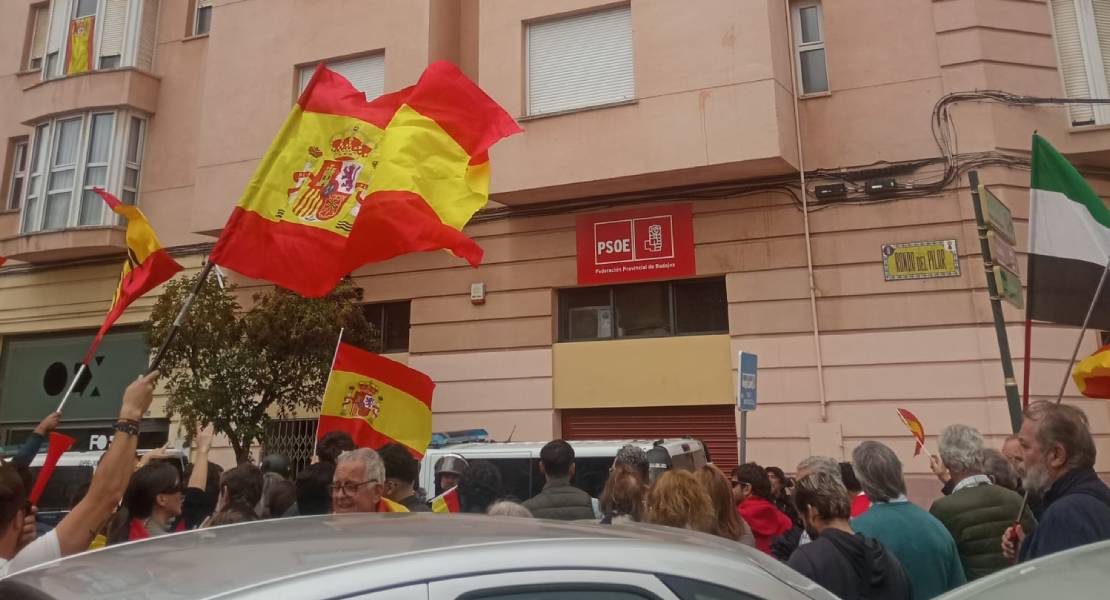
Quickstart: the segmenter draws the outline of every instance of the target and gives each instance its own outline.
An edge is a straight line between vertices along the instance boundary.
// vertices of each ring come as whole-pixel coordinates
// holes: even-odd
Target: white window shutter
[[[40,7],[35,9],[33,35],[30,55],[31,59],[38,58],[44,57],[49,27],[49,7]]]
[[[528,115],[538,115],[634,99],[633,58],[631,15],[630,6],[534,23],[527,27]]]
[[[346,78],[357,89],[365,93],[368,100],[372,100],[384,94],[384,54],[377,54],[338,61],[329,61],[325,63],[327,67]],[[316,64],[302,67],[299,74],[299,92],[303,92],[316,68]]]
[[[150,71],[153,67],[154,54],[156,39],[158,11],[158,0],[143,0],[140,34],[136,64],[138,68]]]
[[[202,8],[211,7],[213,3],[213,0],[197,0],[197,4],[196,6],[198,10]]]
[[[1098,39],[1098,45],[1102,61],[1103,68],[1107,81],[1110,81],[1110,0],[1091,0],[1095,23],[1095,28]],[[1102,97],[1101,93],[1095,96]]]
[[[1060,68],[1067,98],[1091,98],[1090,86],[1083,49],[1078,13],[1076,9],[1075,0],[1052,0],[1053,19],[1060,61]],[[1093,123],[1095,119],[1093,106],[1076,104],[1068,106],[1072,124],[1086,124]]]
[[[106,0],[104,15],[102,21],[102,34],[100,56],[122,55],[129,0]]]
[[[47,51],[50,52],[60,51],[65,45],[68,32],[69,19],[71,10],[71,5],[69,0],[54,0],[51,11]]]

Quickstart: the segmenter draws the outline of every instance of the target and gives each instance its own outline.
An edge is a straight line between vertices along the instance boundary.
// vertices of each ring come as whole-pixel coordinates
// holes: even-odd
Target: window
[[[98,226],[118,223],[115,214],[105,210],[104,203],[92,188],[100,187],[116,192],[128,205],[136,202],[145,126],[145,120],[125,112],[92,112],[58,119],[37,125],[30,145],[23,205],[22,232],[28,233],[82,226]]]
[[[10,179],[5,209],[14,210],[20,207],[24,188],[26,184],[28,142],[26,137],[14,140],[8,144],[8,163],[6,171]]]
[[[376,328],[380,334],[379,347],[371,349],[380,353],[408,352],[409,347],[410,309],[410,301],[408,301],[364,305],[364,312],[368,321]]]
[[[826,63],[821,6],[818,2],[803,2],[793,5],[793,31],[796,53],[796,64],[801,95],[829,92]]]
[[[667,575],[659,575],[660,579],[682,600],[757,600],[754,596],[742,592],[701,581]]]
[[[126,35],[127,15],[129,4],[129,0],[105,0],[104,14],[97,68],[101,70],[119,68],[122,64],[123,46]]]
[[[355,88],[365,93],[368,100],[372,100],[384,94],[384,53],[375,54],[336,61],[324,61],[327,67],[348,79]],[[298,74],[298,95],[303,92],[316,68],[316,63],[299,67]]]
[[[39,70],[42,66],[45,52],[49,22],[49,7],[46,3],[32,7],[28,62],[26,66],[28,70]]]
[[[1069,98],[1110,98],[1107,82],[1110,78],[1110,0],[1052,0],[1051,8],[1064,90]],[[1076,126],[1110,123],[1110,105],[1070,105],[1069,110],[1071,125]]]
[[[624,338],[726,333],[728,329],[727,301],[724,280],[720,278],[665,282],[656,282],[604,287],[578,288],[559,291],[559,328],[561,341],[573,341]]]
[[[198,36],[208,34],[211,28],[212,10],[212,0],[196,0],[196,5],[194,19],[194,25],[192,35]]]
[[[622,585],[569,583],[567,584],[548,584],[509,586],[470,593],[460,596],[460,600],[606,600],[659,600],[658,596],[647,591]]]
[[[527,76],[527,114],[535,116],[634,100],[633,51],[630,6],[621,7],[532,23],[526,26]]]
[[[134,66],[148,70],[152,69],[157,23],[158,0],[56,0],[48,6],[42,5],[35,17],[35,32],[32,36],[28,62],[29,69],[42,67],[42,78],[47,80],[85,72],[91,68],[103,70]]]

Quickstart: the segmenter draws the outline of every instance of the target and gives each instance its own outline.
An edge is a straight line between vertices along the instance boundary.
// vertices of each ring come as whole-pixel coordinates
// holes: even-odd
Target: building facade
[[[1096,189],[1110,192],[1110,107],[1096,104],[1032,103],[1029,98],[1107,98],[1110,75],[1110,0],[742,0],[671,1],[519,0],[10,0],[0,23],[0,125],[5,210],[0,217],[0,337],[0,426],[11,441],[46,412],[108,306],[125,246],[120,227],[89,190],[99,185],[142,207],[169,251],[191,270],[198,269],[314,65],[323,60],[371,97],[412,84],[431,60],[451,60],[514,116],[525,130],[493,148],[491,203],[465,230],[487,253],[475,270],[444,253],[411,254],[355,272],[371,314],[385,332],[382,349],[437,380],[433,425],[438,430],[483,427],[500,440],[695,434],[708,441],[718,463],[737,462],[737,351],[759,355],[758,408],[748,421],[747,458],[790,468],[810,453],[845,458],[865,438],[895,446],[913,473],[927,473],[894,409],[914,410],[932,435],[953,422],[971,423],[1000,443],[1010,426],[967,175],[971,169],[1015,214],[1018,253],[1025,251],[1030,136],[1036,129],[1083,169]],[[115,330],[120,351],[105,351],[83,391],[88,428],[104,425],[111,396],[143,364],[138,327],[154,300],[154,293],[129,309]],[[1055,397],[1077,331],[1040,324],[1033,329],[1031,396]],[[1092,418],[1103,471],[1110,470],[1110,413],[1105,403],[1068,396]],[[1023,311],[1005,306],[1018,378],[1022,378]],[[938,265],[885,260],[906,248]],[[275,437],[301,439],[310,428],[288,422]],[[1089,333],[1082,349],[1093,351],[1100,332]]]

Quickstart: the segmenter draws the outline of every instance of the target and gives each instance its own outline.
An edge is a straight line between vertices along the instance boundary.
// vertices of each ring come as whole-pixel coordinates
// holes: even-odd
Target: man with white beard
[[[1024,420],[1018,436],[1024,455],[1025,477],[1022,484],[1030,493],[1043,495],[1044,510],[1040,523],[1032,533],[1025,532],[1019,524],[1009,528],[1002,537],[1003,554],[1008,558],[1027,561],[1074,547],[1110,539],[1110,489],[1099,478],[1094,470],[1096,451],[1086,415],[1076,407],[1042,401],[1031,404],[1024,414]]]

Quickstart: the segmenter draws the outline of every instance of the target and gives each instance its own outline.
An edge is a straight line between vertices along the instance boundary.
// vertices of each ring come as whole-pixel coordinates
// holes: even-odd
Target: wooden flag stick
[[[147,375],[158,369],[168,349],[176,337],[191,307],[209,275],[216,264],[209,259],[203,267],[192,289],[186,298],[162,344],[148,368]]]
[[[329,372],[329,379],[330,377],[330,373],[334,368],[342,341],[342,339],[345,328],[341,328],[339,334],[335,351]],[[319,437],[320,420],[318,419],[316,434],[313,441],[313,447],[312,456],[316,456],[317,444]],[[327,382],[325,388],[325,397],[327,390]]]

